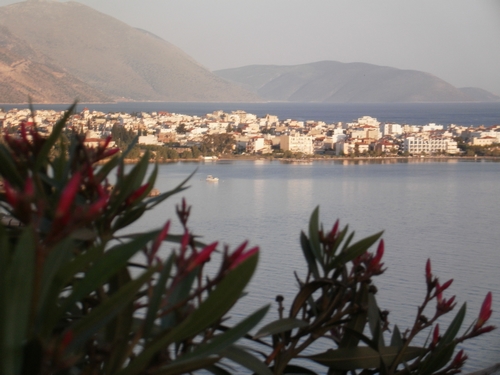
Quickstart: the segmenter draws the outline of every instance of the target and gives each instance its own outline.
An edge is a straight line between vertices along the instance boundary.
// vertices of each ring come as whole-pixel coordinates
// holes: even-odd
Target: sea
[[[490,290],[493,294],[493,314],[490,323],[500,327],[500,232],[499,227],[500,205],[500,162],[480,159],[459,160],[455,159],[431,160],[426,158],[415,160],[398,159],[369,161],[315,161],[307,163],[287,163],[264,160],[247,161],[181,162],[160,165],[156,186],[162,191],[169,191],[193,172],[188,189],[174,196],[144,216],[132,229],[141,231],[160,227],[167,219],[174,221],[173,231],[181,232],[175,216],[175,207],[184,198],[192,206],[189,226],[206,244],[217,240],[233,249],[247,239],[250,246],[260,246],[260,260],[258,269],[244,297],[232,312],[232,322],[238,322],[244,315],[268,304],[272,306],[265,321],[272,321],[278,317],[275,298],[279,293],[285,297],[285,306],[289,307],[298,289],[294,273],[304,278],[307,271],[299,243],[301,230],[307,233],[309,219],[313,210],[319,206],[321,221],[327,231],[338,218],[342,227],[346,225],[355,233],[355,240],[382,231],[385,244],[384,265],[386,272],[375,279],[379,307],[388,310],[392,329],[396,323],[401,332],[413,325],[417,309],[425,295],[425,262],[430,258],[433,272],[443,284],[450,279],[455,280],[443,298],[456,295],[457,305],[454,312],[443,318],[440,325],[442,333],[462,304],[467,303],[467,313],[461,333],[471,325],[478,314],[484,298]],[[459,345],[469,356],[466,371],[490,366],[500,361],[500,331],[497,330]],[[312,348],[312,352],[320,352],[329,348],[327,342]],[[206,181],[207,174],[219,177],[216,183]],[[433,303],[426,313],[430,317],[436,307]],[[429,332],[425,331],[417,342],[424,342]],[[171,249],[167,247],[163,250],[165,257]]]
[[[300,121],[315,120],[329,123],[346,122],[354,121],[363,116],[369,116],[377,118],[380,122],[419,125],[434,123],[443,125],[488,126],[500,124],[500,102],[482,103],[391,103],[387,104],[371,103],[300,103],[278,102],[254,103],[191,103],[183,102],[177,103],[167,102],[120,102],[103,104],[82,103],[77,105],[77,111],[87,108],[92,111],[133,113],[166,111],[166,112],[196,116],[202,116],[220,109],[228,113],[237,110],[242,110],[264,118],[267,114],[276,115],[281,120],[292,119]],[[45,109],[64,110],[68,108],[70,104],[35,104],[33,109]],[[27,104],[0,104],[0,109],[9,110],[13,108],[28,108]]]
[[[433,272],[442,283],[450,279],[455,280],[443,297],[456,296],[457,305],[453,313],[443,317],[440,327],[443,332],[461,305],[467,303],[467,313],[461,332],[465,331],[478,315],[483,299],[490,290],[493,294],[493,313],[490,323],[500,328],[500,162],[486,159],[414,159],[338,160],[287,163],[275,160],[188,162],[160,164],[156,187],[163,192],[172,189],[192,173],[188,189],[170,198],[140,219],[130,230],[141,231],[157,228],[170,219],[173,223],[173,231],[181,231],[175,215],[175,207],[184,198],[192,206],[189,227],[207,243],[218,241],[234,249],[245,240],[261,249],[259,265],[245,295],[232,311],[230,323],[238,322],[243,316],[265,305],[271,305],[266,321],[278,318],[276,295],[283,294],[285,307],[289,307],[298,288],[294,273],[305,278],[306,269],[299,243],[300,231],[307,231],[310,215],[317,206],[320,210],[320,218],[326,230],[339,218],[341,227],[348,225],[358,239],[382,231],[385,244],[384,265],[386,272],[375,279],[379,306],[389,311],[390,327],[398,326],[401,332],[413,325],[417,310],[425,295],[425,262],[430,258]],[[143,112],[164,111],[200,116],[218,110],[242,110],[261,116],[272,113],[281,119],[316,120],[329,123],[351,121],[363,116],[372,116],[383,122],[423,125],[429,123],[475,126],[500,124],[500,103],[397,104],[189,103],[118,103],[114,104],[79,104],[79,110],[84,107],[105,112]],[[466,372],[490,366],[500,361],[500,329],[459,345],[469,356]],[[311,353],[329,349],[328,343],[321,343],[311,348]],[[206,181],[207,174],[219,177],[216,183]],[[430,332],[423,332],[419,342],[424,342]],[[172,248],[167,246],[161,251],[165,257]],[[59,109],[53,105],[34,108]],[[425,313],[432,315],[435,305]]]

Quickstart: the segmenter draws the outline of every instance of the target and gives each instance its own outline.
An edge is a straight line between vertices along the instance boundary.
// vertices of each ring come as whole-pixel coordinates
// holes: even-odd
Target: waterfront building
[[[305,154],[313,154],[313,137],[309,135],[303,135],[297,132],[293,131],[288,135],[284,135],[280,136],[280,148],[284,151],[289,150],[293,152],[301,152]]]
[[[445,138],[431,137],[428,138],[411,136],[404,139],[403,146],[403,151],[408,152],[411,154],[432,154],[442,152],[449,154],[457,154],[459,151],[458,147],[457,142],[449,138]]]

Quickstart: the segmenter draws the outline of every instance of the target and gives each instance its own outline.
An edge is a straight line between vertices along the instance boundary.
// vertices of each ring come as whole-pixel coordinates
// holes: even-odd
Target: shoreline
[[[480,156],[476,157],[470,156],[409,156],[395,156],[373,157],[362,156],[360,157],[314,157],[297,159],[295,158],[279,158],[248,155],[241,156],[235,155],[225,155],[215,159],[208,160],[200,159],[182,159],[168,160],[159,162],[150,160],[150,164],[167,164],[180,162],[191,163],[214,163],[221,162],[244,161],[279,161],[285,163],[301,163],[346,161],[355,162],[363,161],[364,162],[373,162],[375,163],[383,161],[393,162],[400,161],[412,162],[439,161],[459,160],[470,161],[481,161],[485,160],[492,161],[500,161],[500,156]],[[140,159],[124,159],[125,164],[136,164]]]

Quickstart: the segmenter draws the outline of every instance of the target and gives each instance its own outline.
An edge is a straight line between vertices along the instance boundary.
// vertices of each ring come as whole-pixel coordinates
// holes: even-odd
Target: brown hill
[[[49,56],[51,62],[61,71],[94,88],[94,92],[101,92],[108,97],[145,101],[257,101],[258,96],[220,78],[211,73],[175,46],[154,35],[131,27],[115,19],[76,2],[51,2],[29,1],[0,7],[0,25],[8,29],[17,40],[25,42],[25,46],[18,49],[25,50],[27,45],[33,50],[30,62],[34,65],[38,64],[45,65]],[[23,53],[19,53],[19,57],[26,58]]]
[[[5,27],[0,27],[0,103],[24,103],[30,98],[36,102],[47,102],[70,103],[76,99],[83,102],[97,102],[112,101],[109,97],[65,72],[50,62],[48,58],[30,48],[26,43],[11,35]]]

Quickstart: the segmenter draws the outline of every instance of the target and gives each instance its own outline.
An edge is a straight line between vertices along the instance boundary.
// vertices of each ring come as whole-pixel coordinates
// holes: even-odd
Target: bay
[[[145,102],[120,102],[116,103],[82,103],[77,106],[77,112],[86,107],[92,111],[133,113],[134,112],[152,112],[165,111],[173,113],[202,116],[220,109],[230,113],[231,111],[240,110],[255,114],[259,117],[264,117],[268,114],[277,115],[280,120],[293,119],[300,121],[314,120],[330,123],[355,121],[359,118],[366,115],[374,117],[383,122],[418,125],[433,123],[444,125],[454,124],[468,126],[493,125],[500,124],[500,102],[482,103],[361,103],[300,103],[278,102],[252,103],[199,103]],[[34,109],[52,109],[61,111],[68,108],[69,104],[35,104]],[[14,108],[28,108],[28,105],[1,104],[0,108],[7,110]]]
[[[189,183],[190,188],[150,212],[134,226],[133,230],[145,230],[159,227],[168,219],[175,220],[175,206],[184,197],[192,207],[189,227],[207,243],[220,240],[234,248],[245,240],[262,249],[258,270],[248,289],[248,294],[235,308],[233,316],[236,320],[266,304],[272,304],[267,319],[277,319],[276,294],[285,296],[285,306],[289,306],[297,289],[293,271],[304,277],[306,268],[299,245],[300,230],[306,231],[310,215],[316,206],[320,206],[320,219],[329,229],[338,217],[342,226],[348,224],[358,239],[383,230],[386,249],[383,261],[388,270],[374,281],[379,290],[377,295],[380,307],[390,311],[389,320],[392,325],[397,324],[402,331],[413,324],[417,308],[425,296],[424,262],[430,257],[434,273],[442,283],[453,277],[454,281],[444,298],[456,295],[459,307],[467,301],[467,313],[462,332],[473,322],[488,291],[493,291],[493,315],[490,323],[500,327],[499,303],[500,299],[500,284],[498,268],[500,261],[498,219],[500,211],[500,163],[482,160],[451,160],[433,161],[425,159],[416,161],[398,160],[372,162],[360,161],[319,161],[297,164],[288,164],[277,161],[228,161],[197,163],[176,163],[160,165],[156,187],[162,192],[170,189],[196,170]],[[500,332],[497,330],[461,345],[470,357],[467,364],[468,370],[490,366],[500,359]],[[219,183],[209,183],[204,179],[210,174],[219,178]],[[451,316],[441,324],[442,330],[450,320]],[[173,231],[181,230],[177,223]]]

